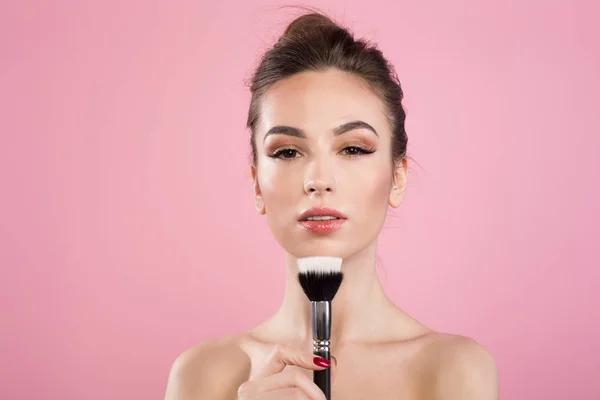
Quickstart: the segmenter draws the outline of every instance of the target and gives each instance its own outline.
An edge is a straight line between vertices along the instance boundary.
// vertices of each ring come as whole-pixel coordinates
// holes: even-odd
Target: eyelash
[[[373,154],[376,151],[373,149],[364,149],[360,147],[356,146],[348,146],[341,151],[346,151],[349,149],[353,149],[359,153],[355,154],[348,154],[348,157],[359,157],[363,155]],[[282,149],[277,151],[270,156],[271,158],[280,159],[286,161],[290,161],[297,157],[281,157],[286,152],[292,151],[298,153],[297,149],[286,148],[288,149]]]

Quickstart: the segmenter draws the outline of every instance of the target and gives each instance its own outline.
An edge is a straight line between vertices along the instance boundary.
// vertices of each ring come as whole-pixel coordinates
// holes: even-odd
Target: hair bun
[[[322,14],[314,12],[314,13],[305,14],[297,18],[289,24],[284,32],[283,37],[291,39],[304,36],[316,27],[335,27],[339,26],[328,17]]]

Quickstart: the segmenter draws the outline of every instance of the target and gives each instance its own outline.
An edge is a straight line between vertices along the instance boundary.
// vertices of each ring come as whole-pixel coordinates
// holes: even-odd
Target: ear
[[[389,205],[394,208],[398,207],[402,203],[407,185],[408,165],[408,161],[406,158],[402,158],[402,160],[396,163],[395,166],[393,178],[393,184],[392,188],[390,192],[389,201]]]
[[[255,203],[255,208],[257,212],[261,215],[265,215],[265,207],[264,202],[258,181],[256,168],[254,164],[251,164],[250,169],[251,176],[253,181],[253,187]]]

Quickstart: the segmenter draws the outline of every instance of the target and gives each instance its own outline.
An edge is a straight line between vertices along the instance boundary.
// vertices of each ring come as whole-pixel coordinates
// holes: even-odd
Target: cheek
[[[388,163],[380,161],[369,166],[365,166],[360,170],[353,171],[348,177],[348,181],[346,185],[350,188],[355,204],[366,210],[369,210],[368,215],[381,209],[384,213],[387,209],[387,205],[392,184],[392,176],[391,167]]]
[[[389,196],[391,185],[387,180],[380,176],[378,176],[370,181],[369,185],[364,191],[362,195],[362,208],[365,210],[363,214],[367,220],[377,223],[384,219],[387,212],[389,201]]]
[[[385,173],[382,173],[375,176],[371,181],[371,185],[370,189],[368,193],[369,194],[368,201],[375,205],[383,204],[385,209],[387,210],[387,204],[389,199],[389,195],[391,188],[391,176],[389,179]]]
[[[261,191],[267,210],[272,213],[284,208],[289,207],[292,203],[290,200],[297,191],[297,187],[298,183],[292,177],[289,173],[284,173],[281,168],[276,168],[271,165],[265,165],[258,173],[258,180]]]

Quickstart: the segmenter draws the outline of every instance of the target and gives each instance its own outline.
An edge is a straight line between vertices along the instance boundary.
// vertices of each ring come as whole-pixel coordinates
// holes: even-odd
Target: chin
[[[377,236],[374,231],[372,236],[363,230],[362,234],[357,235],[357,232],[340,231],[330,234],[319,235],[317,234],[311,234],[293,227],[292,229],[282,229],[272,231],[276,240],[283,249],[289,254],[296,258],[316,256],[323,256],[338,257],[345,259],[350,257],[360,252],[371,245],[373,240]]]
[[[291,244],[289,243],[283,246],[288,253],[297,258],[316,256],[325,256],[346,258],[359,251],[360,251],[360,248],[355,248],[346,241],[342,241],[337,239],[321,237],[310,240],[305,240]]]

